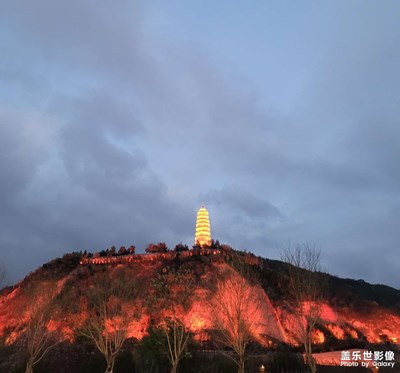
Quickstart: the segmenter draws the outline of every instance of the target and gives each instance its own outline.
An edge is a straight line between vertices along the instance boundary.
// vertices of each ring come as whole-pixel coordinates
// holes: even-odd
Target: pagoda
[[[206,245],[210,245],[211,243],[211,235],[209,215],[208,212],[204,206],[202,206],[198,211],[197,215],[195,235],[195,245],[199,245],[201,246]]]

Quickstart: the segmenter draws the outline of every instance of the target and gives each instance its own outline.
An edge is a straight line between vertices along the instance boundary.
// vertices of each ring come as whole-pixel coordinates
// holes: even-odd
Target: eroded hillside
[[[121,320],[121,313],[109,317],[107,327],[112,328],[118,323],[128,322],[128,338],[139,342],[148,332],[149,328],[159,325],[173,313],[193,334],[197,348],[212,348],[215,328],[229,322],[226,309],[240,309],[242,319],[250,320],[251,337],[262,348],[278,348],[281,344],[298,345],[299,323],[296,310],[292,307],[285,288],[287,284],[287,272],[285,263],[257,258],[251,254],[233,251],[217,251],[207,254],[196,251],[191,254],[152,255],[151,260],[140,259],[119,261],[109,264],[82,263],[81,254],[72,254],[46,264],[13,288],[3,290],[0,300],[0,336],[6,346],[24,345],[29,317],[47,304],[52,304],[46,326],[51,338],[73,344],[81,335],[86,323],[96,315],[89,306],[92,294],[97,294],[99,287],[113,291],[115,286],[126,294],[118,307],[124,309],[127,320]],[[320,275],[327,284],[325,300],[320,304],[321,314],[314,336],[314,342],[320,350],[347,347],[362,342],[378,343],[388,341],[397,342],[400,336],[399,291],[384,286],[385,297],[372,285],[359,281],[339,279],[325,274]],[[109,302],[117,302],[117,297],[110,297]]]

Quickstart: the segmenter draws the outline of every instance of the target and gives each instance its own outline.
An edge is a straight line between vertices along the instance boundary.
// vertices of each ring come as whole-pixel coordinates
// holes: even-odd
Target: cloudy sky
[[[44,263],[67,252],[83,250],[97,251],[108,247],[135,244],[140,251],[150,242],[166,241],[170,247],[181,241],[192,245],[197,208],[203,203],[210,212],[213,237],[234,247],[278,260],[285,245],[307,242],[321,247],[324,268],[332,274],[400,287],[400,73],[400,3],[396,1],[341,0],[323,1],[105,1],[1,0],[0,23],[0,253],[12,283]]]

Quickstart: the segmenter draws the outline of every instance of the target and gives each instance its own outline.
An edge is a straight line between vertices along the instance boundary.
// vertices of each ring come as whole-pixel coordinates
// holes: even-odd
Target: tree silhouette
[[[244,277],[237,275],[231,270],[222,275],[216,285],[216,296],[212,304],[214,311],[214,338],[217,345],[222,353],[232,359],[236,364],[238,368],[238,373],[244,373],[245,365],[246,360],[250,357],[247,350],[253,334],[258,325],[256,315],[261,306],[261,301],[258,293],[255,287],[250,285]],[[234,350],[233,356],[227,349]]]
[[[157,244],[151,243],[146,247],[145,251],[148,253],[164,253],[168,251],[167,244],[166,246],[165,242],[160,242]]]
[[[171,373],[176,373],[180,361],[186,354],[187,346],[189,342],[191,334],[189,328],[186,327],[182,317],[189,306],[190,301],[195,285],[195,278],[192,271],[184,267],[176,269],[165,270],[159,273],[153,280],[149,303],[152,309],[160,316],[158,319],[158,328],[162,330],[166,340],[165,351],[171,366]]]
[[[88,316],[86,321],[81,330],[81,334],[87,337],[93,342],[104,357],[106,361],[106,373],[113,373],[115,361],[123,345],[127,338],[128,326],[131,320],[139,318],[141,311],[139,299],[139,286],[130,278],[126,280],[122,270],[111,279],[103,275],[88,292],[87,297],[87,310]],[[134,302],[134,307],[131,306],[132,302]]]
[[[118,251],[118,255],[124,255],[128,254],[128,252],[124,246],[121,246],[119,250]]]
[[[189,247],[185,244],[184,246],[181,241],[180,243],[175,246],[174,251],[177,252],[188,251],[189,249]]]
[[[299,328],[299,338],[304,347],[306,362],[312,373],[316,373],[316,362],[312,353],[312,334],[317,323],[320,319],[323,296],[323,283],[321,283],[321,278],[318,274],[321,270],[320,258],[321,252],[314,244],[306,243],[291,248],[290,246],[285,249],[282,255],[282,260],[289,264],[288,269],[288,280],[289,302],[292,303],[292,307],[296,310],[296,316]]]
[[[52,315],[55,306],[54,299],[56,291],[53,286],[50,285],[46,286],[44,284],[40,291],[31,287],[25,288],[29,301],[29,305],[26,312],[27,322],[25,334],[26,336],[26,346],[28,357],[25,373],[33,373],[33,369],[36,364],[41,361],[48,351],[58,343],[58,340],[54,333],[50,333],[47,328],[48,323]]]

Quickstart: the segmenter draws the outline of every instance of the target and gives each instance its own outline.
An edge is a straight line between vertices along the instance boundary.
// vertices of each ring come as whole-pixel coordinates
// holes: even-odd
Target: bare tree
[[[93,342],[104,357],[106,361],[106,373],[113,373],[116,358],[128,336],[128,327],[131,320],[140,318],[140,307],[138,299],[138,285],[130,278],[129,280],[118,276],[112,280],[104,276],[97,280],[95,285],[88,291],[87,298],[87,310],[88,316],[86,321],[81,330],[81,334],[87,337]],[[131,307],[132,300],[135,302],[135,306]]]
[[[289,298],[292,303],[295,310],[300,333],[299,338],[304,347],[306,362],[312,373],[316,373],[316,362],[312,353],[312,335],[315,327],[320,319],[323,294],[323,285],[321,281],[321,276],[318,276],[318,272],[321,272],[321,266],[320,262],[321,252],[314,244],[306,243],[305,244],[297,245],[293,248],[289,246],[285,249],[282,255],[282,260],[289,264],[288,269],[288,282]]]
[[[28,289],[29,303],[27,313],[28,322],[26,328],[26,338],[28,358],[25,373],[33,373],[33,368],[37,363],[41,361],[48,351],[58,343],[57,333],[48,331],[48,324],[51,318],[54,307],[54,300],[55,290],[50,286],[45,286],[41,288],[39,295],[37,290]]]
[[[236,364],[238,368],[238,373],[244,373],[245,365],[246,360],[250,357],[248,353],[248,346],[257,327],[258,323],[256,315],[262,305],[256,287],[249,284],[245,278],[241,276],[236,276],[230,272],[217,282],[217,291],[215,299],[213,303],[214,313],[214,326],[215,330],[214,337],[216,343],[222,353],[232,359]],[[234,351],[234,354],[230,353],[226,348]]]
[[[152,308],[156,310],[159,315],[162,315],[159,321],[159,326],[163,333],[166,340],[166,354],[171,366],[171,373],[176,373],[180,361],[186,356],[187,346],[189,342],[191,334],[190,330],[185,324],[182,316],[189,304],[194,288],[194,276],[191,270],[181,268],[178,270],[170,270],[159,274],[153,281],[152,294],[149,300]]]
[[[168,350],[167,356],[171,364],[171,373],[176,373],[180,360],[186,355],[186,351],[187,347],[190,337],[190,331],[178,317],[175,315],[165,319],[162,325],[162,329],[166,338]]]

